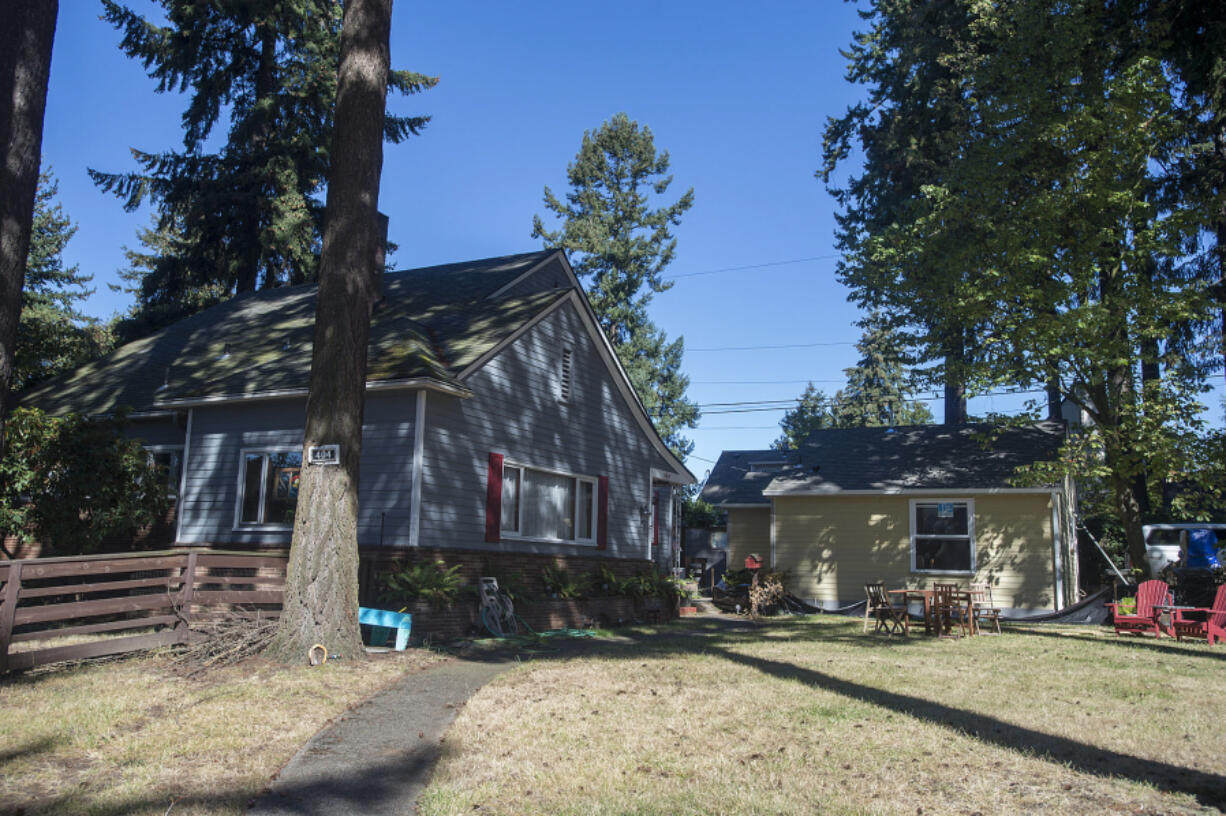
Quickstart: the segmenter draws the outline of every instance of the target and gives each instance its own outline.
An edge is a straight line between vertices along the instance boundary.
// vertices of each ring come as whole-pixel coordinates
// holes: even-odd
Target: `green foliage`
[[[726,524],[727,516],[727,511],[718,509],[706,501],[691,495],[686,497],[682,503],[682,523],[684,527],[704,528],[721,527]]]
[[[124,35],[119,48],[142,64],[160,92],[188,93],[182,151],[150,152],[132,149],[139,170],[122,173],[89,172],[97,185],[118,197],[130,211],[149,200],[158,208],[157,240],[146,243],[156,253],[152,259],[134,259],[129,273],[141,273],[136,313],[126,330],[131,333],[152,328],[214,298],[218,289],[227,295],[275,285],[304,283],[315,278],[321,242],[322,201],[318,200],[327,176],[337,82],[342,5],[328,0],[254,0],[242,3],[201,3],[190,0],[159,0],[164,25],[112,0],[103,0],[103,18]],[[385,116],[384,139],[395,144],[423,130],[429,117]],[[411,95],[435,86],[437,79],[405,71],[389,72],[388,90]],[[221,141],[213,133],[224,115],[230,127]]]
[[[6,425],[6,455],[0,465],[0,534],[41,542],[43,555],[75,555],[96,552],[106,539],[133,536],[165,514],[168,507],[167,474],[150,462],[149,455],[138,442],[122,438],[123,418],[88,419],[78,415],[54,417],[34,409],[16,409]]]
[[[772,443],[772,447],[777,450],[796,449],[813,431],[835,427],[832,400],[821,390],[816,388],[813,383],[809,383],[802,394],[798,406],[786,411],[780,422],[782,435]]]
[[[545,566],[542,572],[542,580],[547,594],[557,599],[577,599],[583,597],[583,586],[581,581],[572,576],[565,570],[551,564]]]
[[[670,605],[674,605],[683,597],[688,596],[680,581],[674,579],[655,570],[645,570],[625,580],[623,584],[625,594],[630,597],[642,599],[655,598],[661,599]]]
[[[1134,615],[1136,612],[1137,601],[1136,597],[1127,597],[1119,600],[1118,605],[1119,614],[1124,615]]]
[[[39,381],[74,368],[105,353],[110,347],[109,334],[96,321],[79,312],[77,306],[93,292],[85,287],[93,277],[81,274],[78,266],[64,267],[63,250],[78,229],[56,200],[59,183],[48,168],[39,177],[17,338],[12,391],[19,391]]]
[[[607,566],[598,565],[595,569],[585,575],[582,581],[583,593],[584,597],[603,597],[608,598],[625,596],[626,592],[622,582]]]
[[[1149,489],[1184,443],[1187,412],[1221,354],[1222,251],[1211,243],[1226,232],[1226,186],[1184,186],[1190,164],[1221,164],[1204,122],[1221,122],[1221,94],[1193,94],[1174,77],[1182,51],[1163,34],[1163,12],[1148,7],[1131,16],[1093,1],[992,4],[960,0],[916,6],[899,0],[877,0],[867,15],[873,26],[851,49],[851,77],[868,86],[872,104],[855,106],[827,127],[822,174],[826,181],[857,140],[865,152],[864,172],[832,190],[840,202],[841,277],[861,304],[880,305],[891,324],[905,328],[930,380],[982,386],[1042,384],[1085,410],[1093,420],[1097,462],[1084,460],[1103,479],[1136,561],[1144,556],[1140,522],[1151,510]]]
[[[662,438],[682,458],[694,447],[680,432],[697,425],[698,407],[684,396],[690,380],[681,371],[683,339],[668,342],[666,334],[651,322],[647,310],[654,293],[667,291],[672,285],[661,276],[674,257],[677,242],[670,232],[694,201],[692,188],[674,202],[653,208],[653,197],[663,196],[672,182],[667,151],[657,154],[651,130],[619,113],[595,131],[585,131],[580,151],[566,171],[571,189],[561,201],[546,187],[543,203],[562,223],[558,230],[548,231],[539,215],[534,217],[532,236],[542,238],[546,248],[562,248],[571,253],[576,274],[587,283],[587,292],[597,317]]]
[[[461,565],[448,567],[441,560],[408,565],[397,571],[384,574],[381,579],[385,588],[380,597],[380,601],[407,606],[416,601],[427,601],[433,608],[441,610],[453,606],[462,593],[464,584],[460,571]]]

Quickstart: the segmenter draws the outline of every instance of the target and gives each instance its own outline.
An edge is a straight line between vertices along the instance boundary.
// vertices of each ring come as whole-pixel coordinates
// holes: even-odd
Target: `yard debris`
[[[194,678],[212,669],[230,666],[260,654],[271,640],[277,629],[277,619],[257,616],[234,615],[203,623],[193,624],[191,642],[182,648],[172,661],[183,677]]]

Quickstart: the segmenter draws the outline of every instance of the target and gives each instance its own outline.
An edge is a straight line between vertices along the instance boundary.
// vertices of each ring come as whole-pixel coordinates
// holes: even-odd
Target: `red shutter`
[[[608,546],[608,500],[609,478],[605,476],[598,476],[598,483],[597,539],[597,550],[606,550]]]
[[[501,510],[503,463],[504,458],[502,454],[490,452],[489,457],[489,467],[488,471],[485,528],[485,542],[490,543],[498,543],[501,539]]]

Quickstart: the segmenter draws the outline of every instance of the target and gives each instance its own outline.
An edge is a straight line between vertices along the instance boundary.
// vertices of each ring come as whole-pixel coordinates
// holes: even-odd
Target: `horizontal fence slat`
[[[174,615],[153,616],[127,619],[87,625],[42,630],[17,634],[13,635],[12,642],[25,642],[51,639],[60,637],[126,630],[162,625],[172,625],[180,620]]]
[[[26,624],[65,620],[103,615],[171,608],[175,600],[163,593],[153,594],[40,606],[15,609],[14,625],[18,626]]]
[[[24,652],[11,653],[8,657],[9,669],[23,670],[50,663],[119,654],[126,652],[171,645],[183,641],[183,634],[175,629],[137,636],[113,638],[85,643]]]
[[[284,557],[264,555],[253,555],[249,556],[228,554],[222,555],[203,552],[198,554],[197,568],[223,567],[228,568],[273,568],[284,572],[288,560]]]
[[[171,585],[172,590],[176,589],[181,581],[180,577],[176,575],[163,577],[88,583],[89,584],[63,584],[47,587],[28,588],[24,587],[20,589],[19,594],[20,599],[73,594],[86,594],[99,592]]]
[[[194,585],[198,588],[203,585],[214,584],[228,585],[245,584],[265,585],[272,587],[285,586],[285,576],[244,576],[222,575],[214,576],[196,574]]]
[[[181,569],[186,563],[186,554],[149,557],[130,557],[95,560],[59,561],[44,563],[37,560],[24,561],[22,581],[81,575],[112,574],[164,569]]]
[[[205,605],[213,603],[252,604],[281,604],[285,595],[282,591],[265,590],[245,591],[238,590],[232,591],[222,591],[196,590],[193,600],[195,605]]]

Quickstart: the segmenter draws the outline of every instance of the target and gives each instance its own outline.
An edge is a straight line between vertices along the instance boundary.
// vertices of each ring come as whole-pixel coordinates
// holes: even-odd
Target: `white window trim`
[[[933,498],[911,499],[909,503],[910,561],[911,572],[916,574],[959,575],[967,576],[974,575],[977,570],[977,559],[975,525],[974,498]],[[970,570],[934,570],[917,568],[916,559],[916,508],[920,505],[931,505],[940,503],[964,504],[967,508],[967,536],[969,540],[970,556]],[[922,537],[938,537],[949,538],[954,536],[946,535],[938,536],[926,534]]]
[[[503,459],[503,480],[508,467],[520,470],[516,526],[520,532],[513,532],[501,529],[500,518],[500,538],[504,540],[592,547],[596,547],[599,534],[599,520],[598,516],[599,498],[599,481],[598,477],[541,467],[509,459]],[[577,531],[579,515],[578,511],[581,492],[578,482],[586,482],[592,484],[592,496],[590,512],[592,537],[568,539],[523,535],[523,527],[524,489],[525,485],[524,470],[530,470],[575,480],[574,497],[574,504],[571,511]]]
[[[302,445],[295,446],[266,446],[248,447],[240,449],[238,461],[233,531],[292,531],[292,525],[261,523],[245,523],[241,521],[245,482],[245,465],[247,454],[270,454],[302,452]],[[261,485],[266,485],[268,460],[265,455],[261,478]]]

